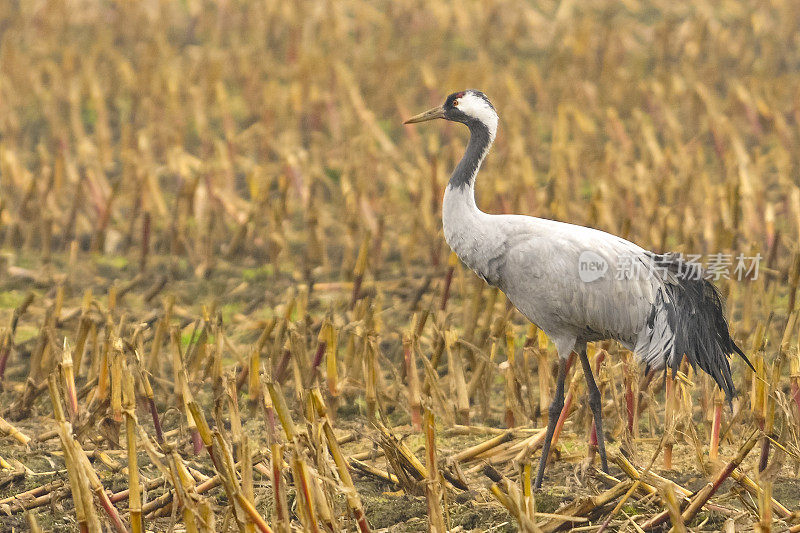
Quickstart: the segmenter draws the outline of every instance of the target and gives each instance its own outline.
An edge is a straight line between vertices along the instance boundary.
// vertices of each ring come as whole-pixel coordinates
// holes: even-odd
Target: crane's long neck
[[[492,244],[494,227],[490,216],[479,210],[475,200],[475,179],[481,164],[494,139],[496,128],[496,121],[488,126],[482,122],[468,124],[471,134],[465,153],[452,174],[444,195],[442,216],[445,240],[466,265],[485,277],[484,272],[491,257],[491,250],[487,250]]]
[[[489,149],[494,139],[496,127],[496,124],[488,126],[481,122],[475,122],[468,125],[471,135],[465,153],[452,174],[447,189],[467,187],[470,191],[474,193],[474,185],[476,176],[481,164]]]

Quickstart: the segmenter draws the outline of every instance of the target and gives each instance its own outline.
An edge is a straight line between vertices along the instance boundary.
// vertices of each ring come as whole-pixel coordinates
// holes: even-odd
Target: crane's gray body
[[[625,257],[647,260],[647,252],[634,244],[602,231],[540,218],[517,215],[490,215],[482,212],[467,198],[473,194],[470,188],[448,187],[445,195],[443,223],[446,240],[462,261],[488,283],[501,289],[515,306],[532,322],[542,329],[555,344],[561,357],[567,357],[576,344],[611,338],[618,341],[632,351],[636,348],[640,334],[647,329],[646,324],[663,281],[654,275],[650,278],[618,279],[616,273],[622,270],[619,259]],[[580,254],[588,251],[602,259],[607,267],[603,275],[592,281],[582,281],[579,271]],[[653,339],[663,350],[669,348],[668,334],[660,339]],[[652,367],[659,367],[656,361],[642,360]],[[640,350],[640,356],[650,352]]]

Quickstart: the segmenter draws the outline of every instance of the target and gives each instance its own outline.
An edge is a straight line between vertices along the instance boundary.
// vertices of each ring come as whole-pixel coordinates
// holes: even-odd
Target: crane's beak
[[[431,120],[439,118],[444,118],[445,114],[444,109],[441,105],[437,107],[429,110],[415,116],[405,121],[404,124],[408,124],[422,122]]]

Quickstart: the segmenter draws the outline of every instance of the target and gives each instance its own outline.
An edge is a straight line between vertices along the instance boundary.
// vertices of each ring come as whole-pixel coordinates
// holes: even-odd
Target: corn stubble
[[[786,491],[800,470],[800,361],[797,302],[800,266],[799,110],[796,73],[798,12],[789,0],[678,4],[661,0],[631,0],[621,10],[604,2],[369,2],[88,2],[0,3],[0,289],[0,522],[32,531],[71,528],[81,531],[372,531],[396,525],[391,506],[408,507],[404,528],[437,531],[500,528],[540,531],[745,529],[800,531],[797,497]],[[479,202],[487,211],[529,213],[598,227],[656,249],[723,254],[731,270],[718,279],[734,333],[757,370],[731,360],[738,394],[730,409],[713,382],[684,362],[675,373],[644,376],[632,356],[611,342],[596,343],[588,350],[603,396],[611,474],[596,471],[596,437],[581,370],[572,367],[543,493],[531,490],[553,391],[557,354],[544,333],[526,322],[503,297],[464,268],[442,240],[439,208],[447,174],[459,157],[464,135],[458,128],[402,129],[401,119],[467,85],[489,93],[503,117],[494,155],[486,161]],[[761,257],[758,272],[736,263],[738,254]],[[679,480],[694,476],[706,481],[695,492]],[[571,494],[557,507],[551,494]]]

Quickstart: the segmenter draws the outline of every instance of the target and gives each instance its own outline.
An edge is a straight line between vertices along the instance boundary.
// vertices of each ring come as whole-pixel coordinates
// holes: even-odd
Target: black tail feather
[[[739,354],[752,370],[753,366],[731,337],[728,324],[724,314],[722,298],[716,287],[710,282],[702,277],[702,272],[691,268],[678,256],[669,254],[656,257],[656,263],[673,275],[665,284],[668,295],[668,320],[674,336],[674,347],[673,356],[666,362],[676,372],[684,354],[694,369],[698,366],[712,377],[726,395],[726,399],[730,402],[736,393],[730,370],[729,355],[733,353]]]

